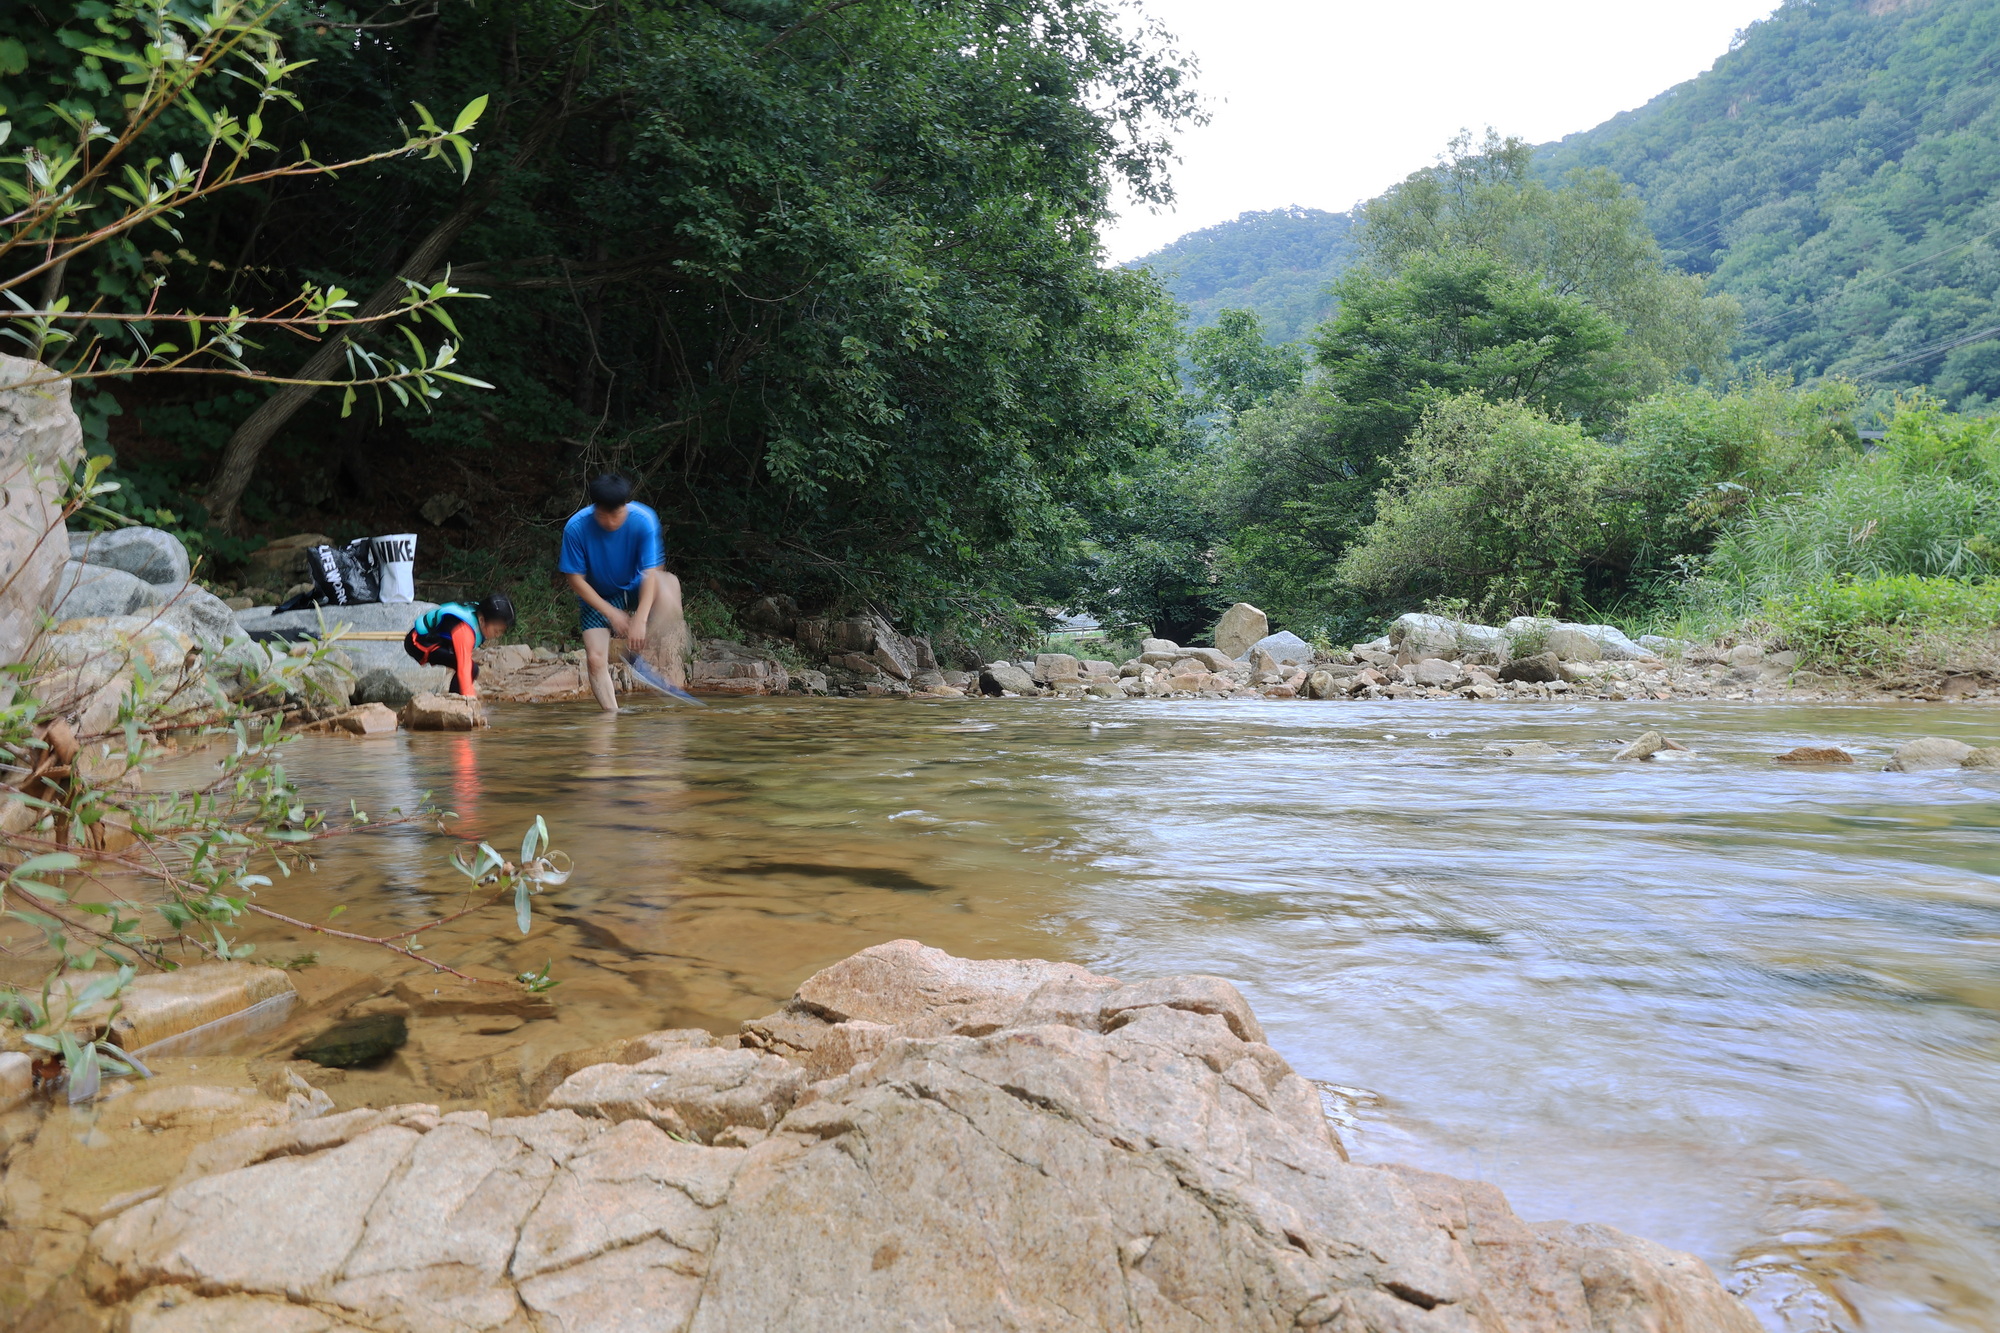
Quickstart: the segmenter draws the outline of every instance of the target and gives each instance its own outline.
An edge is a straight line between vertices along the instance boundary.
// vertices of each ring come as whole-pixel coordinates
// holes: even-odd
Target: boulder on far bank
[[[1267,616],[1263,611],[1247,603],[1239,602],[1228,608],[1219,619],[1214,636],[1214,648],[1232,660],[1243,657],[1252,645],[1269,635],[1270,630]]]
[[[985,667],[980,674],[980,692],[990,695],[998,695],[1003,692],[1026,696],[1033,696],[1039,694],[1039,688],[1030,673],[1013,663],[998,661]]]
[[[1562,678],[1562,663],[1554,652],[1545,652],[1510,661],[1499,669],[1498,678],[1504,682],[1529,682],[1544,683],[1553,682]]]
[[[1554,653],[1562,662],[1595,662],[1603,660],[1605,653],[1598,641],[1577,627],[1558,625],[1548,630],[1546,636],[1547,650]]]
[[[1278,664],[1310,665],[1315,659],[1315,650],[1312,645],[1290,631],[1278,631],[1261,638],[1240,656],[1250,658],[1260,650],[1268,654]]]
[[[722,640],[706,640],[688,671],[688,689],[694,693],[740,697],[783,694],[791,684],[787,668],[773,654],[739,643]]]
[[[163,590],[125,570],[70,560],[64,563],[49,604],[51,615],[57,620],[110,618],[136,614],[161,604],[166,598]]]
[[[407,659],[403,664],[363,666],[358,672],[350,699],[355,704],[379,703],[393,709],[400,709],[418,695],[434,692],[449,683],[450,672],[444,668],[423,666]]]

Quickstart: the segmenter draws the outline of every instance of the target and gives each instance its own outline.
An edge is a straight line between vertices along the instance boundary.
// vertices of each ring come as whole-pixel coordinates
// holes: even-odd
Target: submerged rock
[[[1974,747],[1960,741],[1936,737],[1924,737],[1903,743],[1897,748],[1884,771],[1895,772],[1915,772],[1959,767],[1964,759],[1974,752]]]
[[[1801,746],[1774,757],[1774,762],[1793,764],[1854,764],[1854,755],[1838,747],[1823,747]]]
[[[376,1013],[342,1021],[299,1046],[294,1052],[295,1057],[329,1068],[345,1068],[366,1064],[381,1058],[404,1045],[408,1037],[407,1019],[398,1013]]]
[[[1960,760],[1960,767],[1968,769],[2000,769],[2000,747],[1985,747],[1972,750]]]
[[[1668,743],[1660,732],[1649,730],[1621,748],[1613,757],[1614,761],[1633,761],[1650,759],[1667,747]]]

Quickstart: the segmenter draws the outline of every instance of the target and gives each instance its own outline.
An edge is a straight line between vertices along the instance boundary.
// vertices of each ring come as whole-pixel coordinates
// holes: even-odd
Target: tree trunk
[[[378,316],[393,311],[407,290],[404,279],[425,280],[441,263],[454,242],[497,196],[510,172],[531,162],[572,113],[571,99],[582,61],[574,57],[558,94],[532,122],[506,168],[494,174],[482,188],[467,193],[447,217],[417,245],[391,280],[383,284],[355,312],[357,318]],[[263,449],[288,420],[316,394],[318,385],[285,385],[258,407],[230,436],[205,499],[212,523],[230,534],[241,530],[240,503]],[[323,343],[294,374],[296,378],[330,382],[343,360],[343,343],[335,323]]]

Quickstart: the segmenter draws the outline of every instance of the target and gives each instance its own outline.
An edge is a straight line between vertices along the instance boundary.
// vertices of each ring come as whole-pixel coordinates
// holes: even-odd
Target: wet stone
[[[370,1063],[401,1047],[408,1039],[407,1021],[400,1013],[378,1013],[340,1022],[298,1047],[293,1056],[330,1068],[347,1068]]]
[[[1838,747],[1823,747],[1801,746],[1774,757],[1774,762],[1794,764],[1853,764],[1855,760],[1852,754]]]

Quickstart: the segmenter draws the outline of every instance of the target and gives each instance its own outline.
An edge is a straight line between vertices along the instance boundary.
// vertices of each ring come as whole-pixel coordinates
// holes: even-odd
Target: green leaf
[[[458,115],[452,127],[453,134],[462,133],[473,126],[484,112],[489,102],[489,95],[482,94],[464,107]],[[1,54],[5,48],[0,48]]]
[[[522,935],[530,934],[531,912],[530,885],[528,881],[522,880],[515,885],[515,904],[517,924]]]
[[[36,855],[24,861],[14,869],[14,875],[54,872],[60,873],[76,869],[81,865],[81,859],[72,852],[53,852]]]

